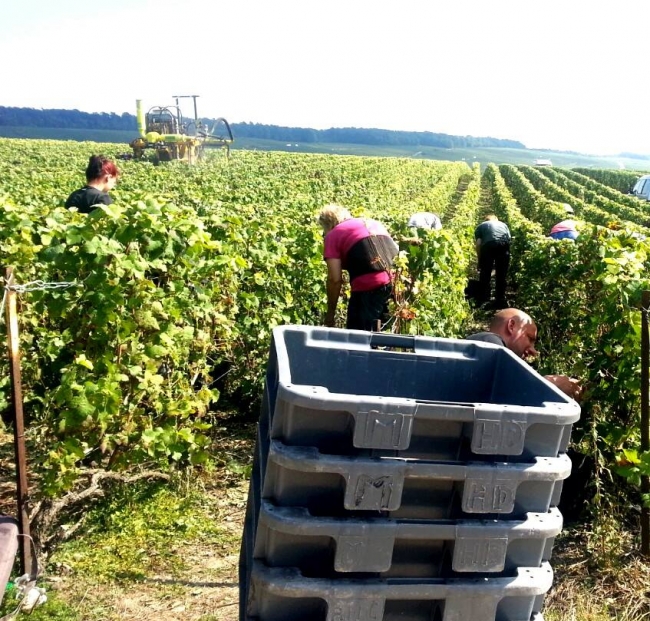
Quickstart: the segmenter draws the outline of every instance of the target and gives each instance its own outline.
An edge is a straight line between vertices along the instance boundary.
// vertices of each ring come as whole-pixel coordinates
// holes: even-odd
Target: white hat
[[[563,204],[564,211],[568,214],[574,214],[574,210],[572,206],[566,203]]]

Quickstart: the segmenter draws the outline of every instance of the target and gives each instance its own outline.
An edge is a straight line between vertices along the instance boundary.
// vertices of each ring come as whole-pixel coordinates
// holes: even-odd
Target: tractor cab
[[[154,107],[149,110],[146,115],[146,129],[147,133],[153,131],[162,134],[172,134],[183,133],[180,126],[181,124],[180,118],[182,118],[179,109],[176,109],[176,116],[169,107]]]

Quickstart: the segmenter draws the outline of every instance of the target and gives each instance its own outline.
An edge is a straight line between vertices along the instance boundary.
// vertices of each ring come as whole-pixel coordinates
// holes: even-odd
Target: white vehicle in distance
[[[643,199],[650,201],[650,175],[644,175],[638,179],[632,190],[632,194],[638,198]]]

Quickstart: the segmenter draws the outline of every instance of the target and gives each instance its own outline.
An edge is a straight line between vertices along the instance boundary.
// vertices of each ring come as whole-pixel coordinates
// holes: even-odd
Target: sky
[[[83,0],[0,0],[0,106],[59,108],[96,112],[135,113],[135,99],[142,99],[144,107],[173,104],[172,95],[198,94],[199,116],[247,122],[310,128],[359,127],[518,139],[528,147],[578,151],[600,155],[627,152],[650,154],[649,0],[391,0],[116,0],[100,3]],[[190,102],[183,111],[191,116]]]

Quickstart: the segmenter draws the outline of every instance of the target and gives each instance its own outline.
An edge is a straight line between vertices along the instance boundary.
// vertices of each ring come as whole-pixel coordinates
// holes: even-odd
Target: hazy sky
[[[84,0],[0,0],[0,105],[134,113],[135,98],[143,98],[145,107],[172,103],[172,94],[199,94],[199,115],[210,117],[223,116],[232,122],[253,122],[316,128],[343,127],[371,127],[517,139],[529,146],[608,154],[626,151],[650,154],[650,0],[404,0],[389,2],[379,0],[111,0],[101,3]]]

